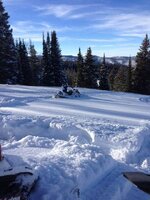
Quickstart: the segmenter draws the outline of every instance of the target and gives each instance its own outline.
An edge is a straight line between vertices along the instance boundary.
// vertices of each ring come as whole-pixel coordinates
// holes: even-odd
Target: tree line
[[[38,56],[32,41],[29,42],[29,47],[28,49],[23,39],[20,39],[14,42],[12,31],[9,24],[9,16],[5,9],[1,0],[0,1],[0,84],[16,84],[42,86],[60,86],[64,84],[67,84],[71,86],[75,86],[89,88],[95,88],[103,90],[110,90],[117,91],[132,92],[144,94],[150,94],[150,42],[147,34],[142,43],[136,56],[136,67],[132,66],[132,59],[133,58],[129,57],[128,66],[124,66],[119,64],[111,64],[106,62],[105,54],[104,54],[102,62],[96,62],[95,58],[92,54],[92,49],[89,47],[85,56],[83,56],[80,47],[77,56],[77,61],[63,61],[61,53],[60,47],[57,36],[56,31],[48,32],[45,35],[43,32],[43,52],[41,56]]]

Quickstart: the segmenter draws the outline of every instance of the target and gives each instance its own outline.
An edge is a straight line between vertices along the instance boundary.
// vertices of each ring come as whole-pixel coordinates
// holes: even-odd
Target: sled
[[[124,171],[123,176],[126,178],[135,185],[141,190],[149,194],[150,194],[150,175],[148,174],[147,174],[140,172],[125,172]]]
[[[28,166],[11,166],[7,159],[3,158],[3,160],[1,160],[0,165],[7,166],[6,169],[4,168],[0,170],[0,200],[9,200],[17,198],[15,199],[20,200],[27,200],[31,191],[33,188],[35,184],[38,179],[37,175],[35,175],[32,169]]]

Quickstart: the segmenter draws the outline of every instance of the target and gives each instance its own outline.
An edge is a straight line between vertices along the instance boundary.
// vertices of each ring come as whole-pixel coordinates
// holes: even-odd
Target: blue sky
[[[3,0],[4,5],[10,16],[10,23],[12,26],[15,39],[16,38],[24,38],[28,42],[30,38],[35,45],[36,49],[40,55],[42,51],[42,32],[44,32],[56,30],[63,56],[64,55],[77,55],[79,47],[80,47],[84,56],[88,47],[91,47],[94,55],[102,56],[104,52],[108,56],[134,56],[138,50],[141,43],[146,33],[149,34],[150,30],[150,0],[124,0],[126,1],[117,0],[54,0]]]

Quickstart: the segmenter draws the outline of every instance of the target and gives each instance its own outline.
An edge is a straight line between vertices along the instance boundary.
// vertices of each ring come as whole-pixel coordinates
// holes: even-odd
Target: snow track
[[[76,199],[87,200],[148,200],[149,196],[136,188],[123,178],[122,171],[133,171],[140,170],[150,173],[150,114],[149,110],[150,102],[148,96],[86,89],[80,89],[81,97],[72,99],[53,99],[52,96],[57,92],[58,88],[50,88],[0,85],[0,139],[4,153],[15,162],[20,162],[17,158],[19,155],[26,162],[41,176],[36,190],[29,199],[33,200],[38,199],[40,195],[40,200],[72,200]]]

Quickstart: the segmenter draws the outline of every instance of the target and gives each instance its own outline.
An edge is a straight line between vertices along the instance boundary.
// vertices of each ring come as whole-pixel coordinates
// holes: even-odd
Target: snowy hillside
[[[125,179],[121,173],[125,171],[141,171],[150,173],[150,96],[94,90],[86,89],[79,89],[82,94],[80,98],[76,98],[56,99],[51,97],[60,89],[58,88],[30,87],[24,86],[16,86],[0,85],[0,141],[2,145],[3,152],[5,156],[13,159],[13,162],[27,162],[40,177],[36,188],[30,198],[32,200],[73,200],[77,199],[84,200],[149,200],[150,196],[139,190]],[[22,156],[22,161],[18,160],[18,156]]]
[[[117,56],[115,57],[106,57],[106,62],[110,64],[119,64],[128,66],[129,62],[129,57],[125,56]],[[71,56],[67,55],[69,56],[62,56],[64,62],[65,61],[73,61],[73,62],[77,61],[77,56],[73,56],[69,55]],[[95,56],[94,57],[94,58],[96,62],[100,62],[101,63],[103,61],[103,57]],[[136,65],[135,61],[135,57],[132,57],[132,66],[135,66]]]

